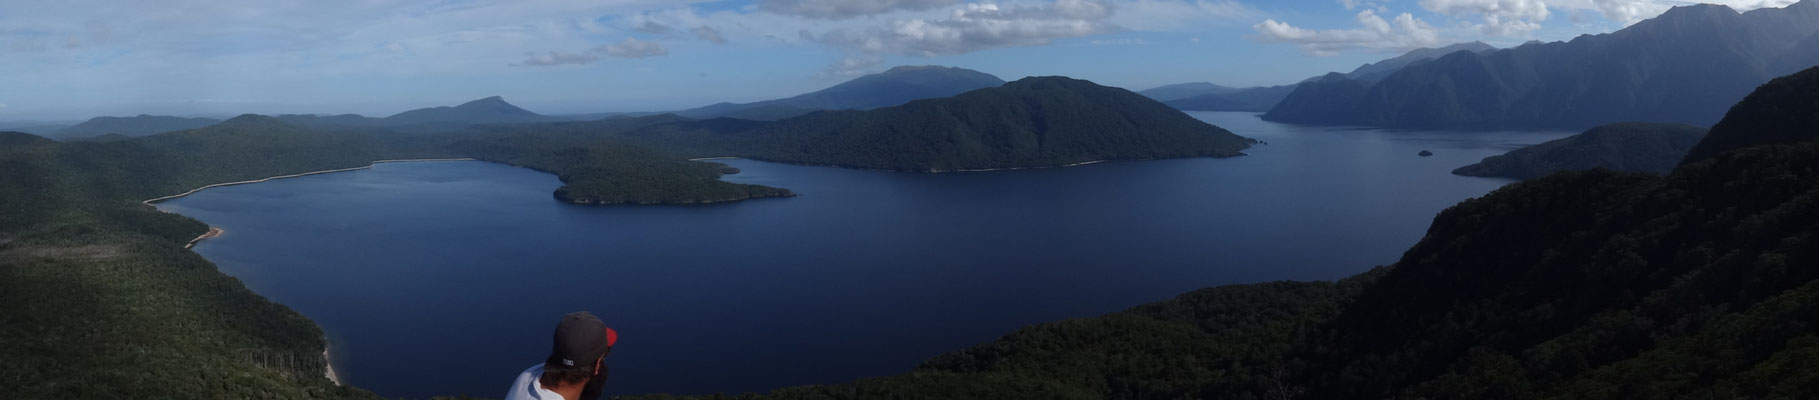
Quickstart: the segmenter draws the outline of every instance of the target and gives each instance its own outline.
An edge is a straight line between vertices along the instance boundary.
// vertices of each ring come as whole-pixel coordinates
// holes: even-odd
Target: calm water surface
[[[372,169],[213,189],[160,206],[193,217],[228,231],[195,249],[260,294],[298,310],[328,331],[343,381],[389,396],[502,395],[516,373],[546,357],[554,322],[566,311],[591,310],[622,333],[610,360],[613,393],[751,391],[901,373],[930,356],[990,340],[1026,324],[1107,313],[1204,287],[1275,280],[1337,279],[1394,261],[1422,235],[1436,212],[1509,182],[1449,175],[1449,170],[1516,147],[1562,137],[1560,132],[1409,132],[1281,125],[1262,121],[1247,113],[1194,113],[1239,134],[1269,142],[1238,158],[1113,162],[1072,168],[949,174],[890,173],[727,160],[744,172],[726,180],[790,188],[804,196],[709,206],[587,207],[559,204],[550,194],[560,183],[549,174],[484,162],[388,163]]]

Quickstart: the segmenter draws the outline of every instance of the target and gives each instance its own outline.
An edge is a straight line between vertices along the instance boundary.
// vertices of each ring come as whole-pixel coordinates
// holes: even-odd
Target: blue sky
[[[752,101],[803,93],[897,65],[949,65],[980,70],[1010,80],[1033,75],[1064,75],[1137,90],[1170,83],[1208,81],[1230,86],[1277,85],[1386,58],[1410,49],[1477,40],[1504,47],[1532,40],[1552,41],[1616,30],[1685,2],[1650,0],[753,0],[724,1],[656,0],[379,0],[288,2],[234,2],[211,0],[110,1],[0,2],[0,120],[70,120],[102,115],[284,113],[357,113],[374,116],[498,95],[518,105],[546,114],[680,109],[723,101]],[[1719,0],[1739,10],[1783,6],[1793,0]]]

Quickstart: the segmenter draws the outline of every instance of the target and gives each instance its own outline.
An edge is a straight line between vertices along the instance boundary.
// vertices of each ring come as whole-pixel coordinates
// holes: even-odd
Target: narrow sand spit
[[[163,201],[186,196],[211,188],[264,182],[272,180],[298,177],[321,174],[368,169],[382,163],[407,162],[448,161],[473,161],[473,158],[438,158],[436,159],[412,159],[382,160],[374,161],[367,166],[317,171],[286,175],[276,176],[253,180],[220,183],[207,185],[179,194],[155,198],[142,201],[143,204],[150,205]]]

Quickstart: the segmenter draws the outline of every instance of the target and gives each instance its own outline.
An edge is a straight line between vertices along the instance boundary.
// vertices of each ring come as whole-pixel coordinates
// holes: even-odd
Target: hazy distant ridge
[[[1819,43],[1800,43],[1819,31],[1819,0],[1807,0],[1782,8],[1766,8],[1740,13],[1721,5],[1678,6],[1657,17],[1608,34],[1580,36],[1568,42],[1538,43],[1482,53],[1456,52],[1425,63],[1411,64],[1377,82],[1345,76],[1346,84],[1328,76],[1317,85],[1303,85],[1263,118],[1281,122],[1407,127],[1535,127],[1580,128],[1621,121],[1672,122],[1706,126],[1718,121],[1730,106],[1780,71],[1803,67],[1803,55]]]

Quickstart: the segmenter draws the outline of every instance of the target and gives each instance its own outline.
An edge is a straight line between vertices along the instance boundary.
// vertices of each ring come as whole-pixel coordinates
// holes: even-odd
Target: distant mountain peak
[[[511,123],[540,121],[546,117],[506,102],[501,96],[491,96],[460,104],[453,107],[443,106],[411,110],[384,118],[395,123]]]
[[[497,103],[509,104],[500,96],[495,95],[467,102],[463,104],[463,106],[468,105],[480,104]]]
[[[920,66],[896,66],[884,72],[858,77],[821,90],[787,98],[740,104],[724,103],[676,112],[682,116],[701,119],[721,117],[761,120],[775,120],[804,114],[817,110],[865,110],[900,105],[914,100],[952,96],[974,90],[1000,86],[1005,82],[996,76],[968,69],[943,66],[924,65]]]
[[[904,65],[893,67],[882,73],[888,74],[933,70],[960,70],[963,68],[934,65]]]
[[[256,114],[243,114],[221,122],[224,124],[250,124],[279,123],[283,123],[282,121],[274,117]]]
[[[1727,16],[1738,15],[1739,13],[1730,7],[1725,5],[1700,3],[1702,4],[1696,4],[1673,7],[1656,18],[1660,20],[1682,20],[1694,18],[1708,18],[1718,16]]]

